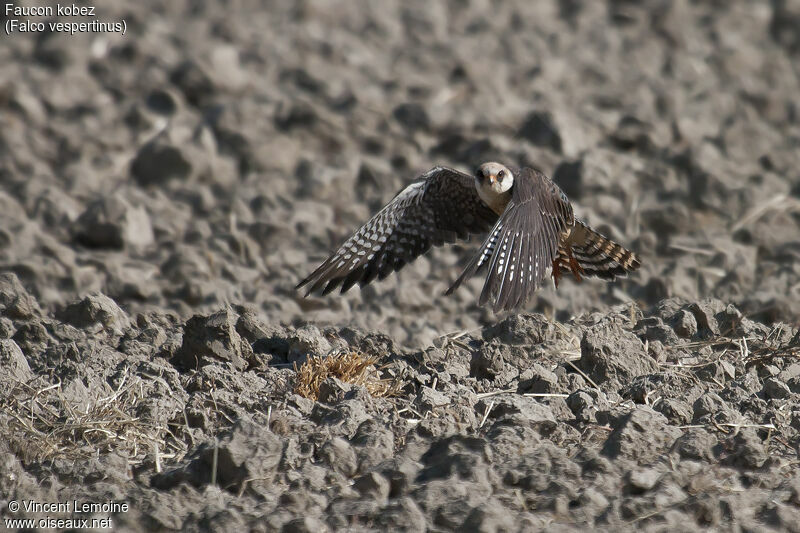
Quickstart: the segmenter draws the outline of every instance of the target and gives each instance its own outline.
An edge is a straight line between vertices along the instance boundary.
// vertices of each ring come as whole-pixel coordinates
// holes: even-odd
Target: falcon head
[[[511,171],[505,166],[496,162],[488,162],[483,164],[477,169],[475,178],[478,191],[488,195],[499,195],[509,191],[513,184],[514,177]]]

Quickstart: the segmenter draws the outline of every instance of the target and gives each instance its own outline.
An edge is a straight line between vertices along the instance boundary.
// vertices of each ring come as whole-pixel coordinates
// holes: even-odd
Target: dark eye
[[[504,170],[500,170],[497,174],[497,178],[502,181],[505,176],[505,172]]]
[[[476,170],[476,177],[481,178],[483,178],[483,170],[480,168]]]

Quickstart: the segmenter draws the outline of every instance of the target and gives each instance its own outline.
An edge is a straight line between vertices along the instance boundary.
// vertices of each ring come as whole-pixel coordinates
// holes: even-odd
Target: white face
[[[512,187],[513,183],[514,177],[510,170],[502,164],[494,162],[488,162],[481,165],[476,172],[475,181],[476,179],[476,186],[479,190],[490,191],[495,194],[501,194],[506,192]]]

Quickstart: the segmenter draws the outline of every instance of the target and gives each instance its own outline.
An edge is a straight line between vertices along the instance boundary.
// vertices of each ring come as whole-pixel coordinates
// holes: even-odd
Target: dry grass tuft
[[[131,415],[143,395],[139,377],[125,375],[116,391],[105,397],[95,397],[79,404],[65,397],[60,383],[49,384],[40,376],[28,383],[17,381],[10,391],[0,399],[0,427],[5,426],[3,433],[11,437],[9,444],[27,462],[58,459],[79,460],[114,452],[126,457],[131,465],[141,464],[149,454],[159,471],[162,460],[182,457],[187,447],[164,426],[154,424]]]
[[[400,385],[396,380],[388,379],[381,379],[375,365],[379,359],[372,357],[367,357],[354,351],[331,354],[327,356],[311,356],[299,369],[295,366],[297,377],[295,392],[300,395],[315,401],[319,399],[320,386],[328,377],[334,377],[344,382],[360,386],[364,386],[373,397],[382,397],[393,396],[399,391]]]
[[[667,366],[687,368],[695,368],[709,365],[726,356],[734,362],[739,361],[747,367],[767,364],[776,358],[800,358],[800,328],[796,331],[790,341],[783,343],[775,341],[783,331],[785,325],[777,324],[766,336],[735,336],[732,328],[709,339],[690,342],[673,346],[664,346],[668,350],[690,350],[694,349],[694,353],[700,353],[701,348],[710,347],[713,359],[703,358],[693,355],[676,364],[668,363],[659,363],[663,366]],[[685,360],[690,358],[691,362]]]

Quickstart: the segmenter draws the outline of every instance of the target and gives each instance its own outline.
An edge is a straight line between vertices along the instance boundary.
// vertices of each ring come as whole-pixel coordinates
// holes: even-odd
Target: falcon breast
[[[307,285],[306,296],[321,289],[324,295],[340,286],[343,293],[358,282],[362,287],[375,279],[382,279],[436,246],[468,238],[470,234],[488,234],[477,253],[446,293],[450,294],[466,279],[484,268],[489,269],[478,303],[483,305],[492,300],[495,312],[523,307],[547,276],[551,276],[557,288],[562,271],[570,272],[578,282],[586,275],[611,280],[637,269],[641,263],[635,254],[603,236],[575,217],[569,200],[559,187],[540,171],[530,168],[513,170],[499,163],[489,162],[481,165],[473,176],[445,167],[436,167],[420,176],[396,195],[393,199],[349,238],[313,272],[297,285],[298,289]]]

